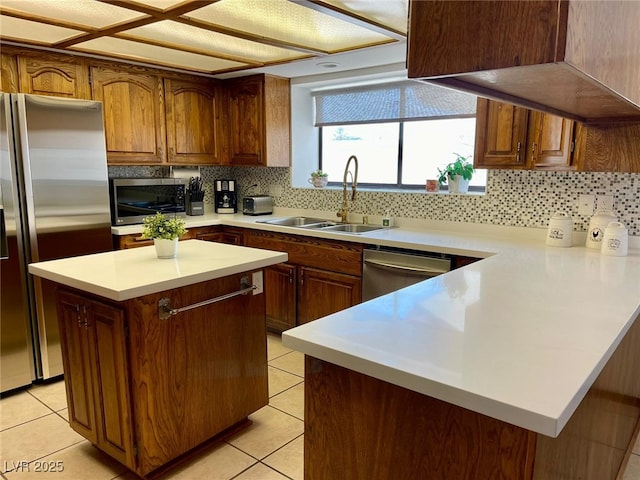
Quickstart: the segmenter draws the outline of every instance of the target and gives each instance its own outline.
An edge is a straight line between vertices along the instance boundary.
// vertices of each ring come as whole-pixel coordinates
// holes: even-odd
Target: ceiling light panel
[[[390,38],[370,30],[285,0],[220,0],[220,1],[189,13],[185,16],[215,25],[219,25],[255,35],[275,39],[292,44],[313,48],[330,53],[389,42]]]
[[[126,35],[170,44],[181,45],[217,56],[230,57],[237,59],[244,59],[258,63],[264,63],[282,61],[288,61],[303,58],[307,56],[299,52],[258,43],[206,30],[172,21],[162,21],[154,23],[122,32]]]
[[[76,36],[85,32],[67,28],[59,27],[2,15],[0,18],[0,36],[4,39],[8,39],[30,43],[45,44],[50,45]]]
[[[1,0],[1,6],[26,15],[41,17],[78,25],[83,25],[96,28],[100,28],[146,16],[137,12],[94,0]]]
[[[195,71],[209,72],[224,71],[247,66],[242,63],[186,52],[116,38],[102,37],[73,45],[72,49],[112,57],[116,57]]]
[[[369,20],[373,21],[391,28],[406,35],[408,27],[408,0],[388,0],[382,1],[360,0],[323,0],[323,2],[343,10],[354,13]]]

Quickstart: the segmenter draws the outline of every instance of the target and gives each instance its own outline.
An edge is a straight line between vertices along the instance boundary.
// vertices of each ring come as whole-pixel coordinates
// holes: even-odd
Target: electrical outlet
[[[611,195],[601,195],[597,196],[597,209],[601,211],[608,210],[613,211],[613,196]]]
[[[594,211],[595,203],[596,198],[595,195],[579,195],[578,202],[578,213],[581,215],[592,215]]]
[[[264,289],[263,282],[263,274],[262,269],[261,271],[255,272],[252,273],[252,283],[256,288],[252,291],[252,295],[257,295],[263,293]]]

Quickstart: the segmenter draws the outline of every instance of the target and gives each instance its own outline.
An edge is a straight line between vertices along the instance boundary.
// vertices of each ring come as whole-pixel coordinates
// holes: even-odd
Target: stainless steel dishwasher
[[[445,255],[431,254],[423,252],[387,247],[377,247],[364,249],[363,262],[362,302],[366,301],[447,272],[451,270],[451,258]]]

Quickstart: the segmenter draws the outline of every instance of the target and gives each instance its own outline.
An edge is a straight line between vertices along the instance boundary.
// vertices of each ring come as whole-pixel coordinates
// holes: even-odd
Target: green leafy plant
[[[311,178],[324,178],[328,177],[328,173],[324,172],[321,170],[317,170],[313,172],[311,172]]]
[[[143,229],[142,238],[165,239],[171,240],[182,236],[186,231],[184,219],[177,217],[168,218],[163,214],[159,212],[152,216],[148,216],[143,219]]]
[[[448,180],[460,176],[465,180],[471,180],[474,171],[473,166],[468,160],[470,158],[453,152],[456,157],[455,161],[450,163],[442,170],[438,167],[439,178],[438,176],[438,181],[441,185],[446,184]]]

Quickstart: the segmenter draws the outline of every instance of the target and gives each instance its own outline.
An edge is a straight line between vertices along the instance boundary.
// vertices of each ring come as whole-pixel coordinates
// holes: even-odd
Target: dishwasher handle
[[[378,260],[369,259],[365,259],[364,263],[380,268],[384,268],[392,270],[396,270],[414,273],[419,274],[423,274],[426,276],[436,276],[450,271],[446,269],[437,269],[417,267],[393,264],[385,262]]]

